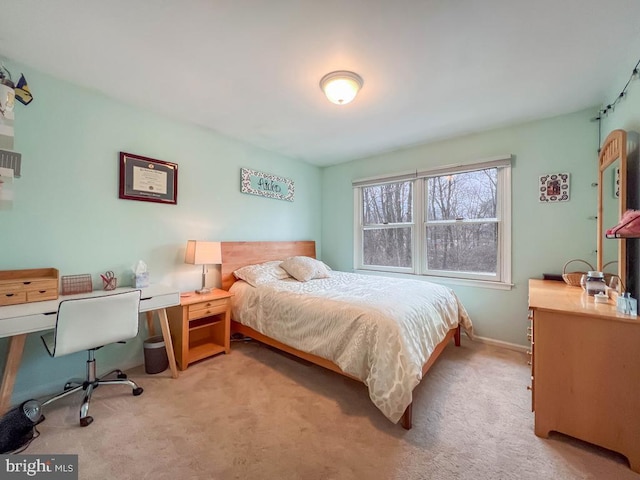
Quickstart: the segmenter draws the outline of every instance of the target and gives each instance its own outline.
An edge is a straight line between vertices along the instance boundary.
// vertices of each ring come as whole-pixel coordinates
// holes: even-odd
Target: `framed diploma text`
[[[177,193],[178,165],[174,163],[153,159],[124,152],[120,152],[120,173],[119,198],[169,204],[177,204]]]

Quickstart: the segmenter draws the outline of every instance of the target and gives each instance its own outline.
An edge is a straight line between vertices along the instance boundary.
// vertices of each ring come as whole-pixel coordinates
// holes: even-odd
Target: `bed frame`
[[[236,280],[232,272],[244,266],[274,260],[283,260],[289,256],[301,255],[315,258],[315,241],[290,241],[288,242],[222,242],[222,265],[221,272],[222,288],[228,290]],[[358,381],[360,380],[342,371],[338,365],[326,359],[301,351],[260,333],[253,329],[231,320],[231,330],[290,354]],[[453,337],[456,346],[460,346],[460,326],[448,331],[445,338],[436,347],[422,369],[423,378]],[[406,409],[400,421],[404,429],[412,429],[412,403]]]

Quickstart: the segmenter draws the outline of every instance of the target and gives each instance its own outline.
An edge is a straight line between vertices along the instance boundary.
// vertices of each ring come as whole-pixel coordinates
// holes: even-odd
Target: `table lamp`
[[[195,292],[202,294],[209,293],[211,289],[205,287],[206,275],[206,265],[215,264],[221,264],[222,260],[221,255],[221,246],[220,242],[210,242],[204,241],[188,240],[185,255],[185,263],[190,264],[201,265],[203,266],[202,277],[202,288]]]

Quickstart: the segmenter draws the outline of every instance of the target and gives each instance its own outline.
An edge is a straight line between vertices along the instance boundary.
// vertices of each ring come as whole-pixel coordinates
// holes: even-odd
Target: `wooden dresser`
[[[640,473],[640,319],[618,314],[612,301],[607,304],[598,304],[580,288],[569,286],[562,282],[537,280],[529,280],[529,303],[531,324],[529,333],[532,345],[532,376],[531,380],[532,406],[535,413],[535,435],[547,438],[550,431],[560,432],[620,453],[626,456],[633,471]]]

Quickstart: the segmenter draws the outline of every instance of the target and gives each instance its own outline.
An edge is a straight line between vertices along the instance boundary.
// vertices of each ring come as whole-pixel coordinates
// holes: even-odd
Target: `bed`
[[[412,421],[412,391],[452,339],[459,345],[461,326],[470,337],[473,327],[464,308],[449,288],[427,282],[339,272],[321,268],[321,262],[310,260],[315,258],[315,241],[293,242],[222,242],[222,288],[234,293],[232,300],[232,323],[231,330],[361,382],[368,387],[371,400],[389,420],[410,430]],[[322,274],[308,281],[299,281],[285,274],[258,284],[253,277],[238,281],[233,273],[247,270],[264,272],[263,267],[253,267],[268,262],[278,265],[289,256],[317,264]]]

